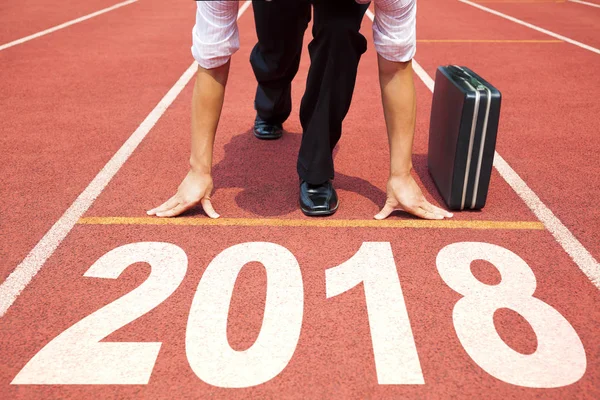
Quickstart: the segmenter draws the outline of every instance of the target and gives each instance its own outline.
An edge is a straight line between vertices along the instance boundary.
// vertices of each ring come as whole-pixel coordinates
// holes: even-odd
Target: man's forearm
[[[225,89],[228,77],[230,62],[228,62],[222,66],[211,69],[198,68],[192,99],[191,148],[191,152],[190,163],[192,170],[204,173],[210,173],[212,168],[213,148],[215,135],[221,113],[224,100]]]
[[[378,55],[379,74],[384,114],[387,128],[390,151],[390,176],[407,176],[412,169],[412,150],[415,126],[416,106],[416,97],[413,79],[412,62],[401,63],[389,61]]]

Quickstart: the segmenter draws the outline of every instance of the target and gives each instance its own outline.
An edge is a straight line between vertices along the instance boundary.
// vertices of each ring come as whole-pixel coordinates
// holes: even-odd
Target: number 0
[[[188,321],[186,339],[186,353],[190,365],[199,378],[211,385],[226,388],[242,388],[262,384],[279,374],[286,366],[294,354],[300,335],[303,313],[303,293],[302,278],[298,262],[291,252],[282,246],[271,243],[253,242],[233,246],[220,253],[208,266],[199,284],[192,304]],[[240,271],[245,264],[254,261],[261,262],[265,267],[267,275],[267,293],[262,327],[255,343],[246,351],[236,351],[231,348],[227,339],[227,322],[228,312],[235,282]]]

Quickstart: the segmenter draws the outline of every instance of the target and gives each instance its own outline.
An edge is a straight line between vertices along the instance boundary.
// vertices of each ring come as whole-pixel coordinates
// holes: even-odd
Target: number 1
[[[378,384],[425,384],[412,331],[390,243],[382,242],[365,242],[352,258],[337,267],[331,268],[326,271],[326,296],[330,298],[341,294],[351,289],[362,282],[364,289],[372,340]]]

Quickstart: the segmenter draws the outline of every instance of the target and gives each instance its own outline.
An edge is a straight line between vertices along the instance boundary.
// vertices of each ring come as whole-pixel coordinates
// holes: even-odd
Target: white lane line
[[[34,277],[83,215],[89,208],[149,132],[195,74],[198,65],[194,62],[184,73],[133,133],[78,197],[24,259],[0,286],[0,318],[4,315],[8,309]],[[252,0],[247,0],[239,10],[238,20],[247,9]]]
[[[0,45],[0,51],[11,47],[31,40],[48,34],[67,27],[92,18],[97,16],[119,8],[133,3],[139,0],[128,0],[87,15],[67,22],[39,32],[16,40],[2,45]]]
[[[561,246],[570,256],[580,269],[599,290],[600,288],[600,264],[582,244],[546,205],[541,200],[519,175],[515,172],[503,158],[496,151],[494,161],[494,166],[504,179],[527,205]]]
[[[426,71],[420,66],[416,60],[413,60],[413,69],[414,71],[419,77],[431,92],[433,93],[434,89],[434,79],[430,77]]]
[[[567,0],[570,2],[577,3],[581,4],[598,8],[600,8],[600,4],[597,4],[584,1],[578,0]]]
[[[251,0],[247,1],[240,7],[238,14],[238,20],[245,11],[249,8],[251,4]]]
[[[518,19],[489,8],[472,2],[467,0],[458,0],[458,1],[472,6],[487,12],[501,17],[516,23],[564,41],[573,44],[582,48],[593,52],[600,55],[600,49],[598,49],[588,45],[569,38],[553,32]]]
[[[596,287],[600,290],[600,264],[582,244],[543,202],[527,184],[501,156],[495,151],[494,166],[503,178],[526,204],[552,235],[555,239]],[[418,76],[433,94],[434,89],[434,81],[422,67],[413,59],[413,69]],[[373,13],[366,13],[372,21],[373,19]]]

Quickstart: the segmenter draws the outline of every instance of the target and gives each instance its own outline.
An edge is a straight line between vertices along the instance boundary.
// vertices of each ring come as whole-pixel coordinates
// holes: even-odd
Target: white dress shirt
[[[237,25],[237,17],[239,5],[239,1],[197,1],[196,23],[193,29],[193,39],[192,52],[193,56],[201,67],[208,69],[215,68],[223,65],[228,62],[230,58],[240,47],[238,26]]]
[[[379,55],[388,60],[398,62],[403,62],[411,60],[414,56],[416,51],[416,11],[417,9],[416,0],[373,0],[375,11],[375,16],[373,24],[373,37],[376,50]],[[370,0],[356,0],[357,3],[368,3]]]
[[[196,23],[193,29],[193,38],[192,53],[199,65],[207,69],[214,68],[224,65],[239,48],[239,33],[237,25],[237,18],[239,1],[197,1]],[[391,61],[401,62],[411,60],[414,56],[416,49],[416,0],[372,0],[375,6],[375,16],[373,26],[373,33],[375,49],[383,57]],[[367,3],[371,0],[354,0],[358,3]]]

